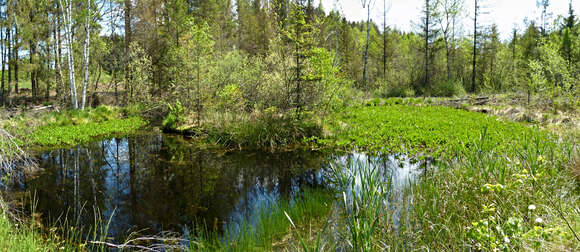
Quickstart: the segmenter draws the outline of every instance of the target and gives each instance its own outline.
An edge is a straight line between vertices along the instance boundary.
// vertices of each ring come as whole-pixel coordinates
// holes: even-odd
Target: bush
[[[391,85],[387,85],[380,87],[377,91],[376,95],[383,98],[400,97],[404,98],[405,97],[413,97],[415,96],[415,92],[410,86],[402,85],[397,85],[389,86]]]
[[[275,148],[300,143],[304,138],[318,137],[322,135],[322,130],[319,124],[312,118],[308,118],[309,114],[305,113],[301,119],[296,118],[293,113],[283,114],[279,114],[275,108],[269,108],[262,112],[256,112],[250,116],[221,116],[213,118],[211,122],[204,124],[209,142],[216,143],[229,147],[244,148]]]
[[[178,100],[173,107],[171,104],[168,104],[169,110],[169,112],[166,118],[164,119],[163,124],[163,128],[166,129],[177,129],[184,120],[183,115],[183,109],[181,104]]]
[[[466,92],[461,82],[457,81],[443,81],[435,83],[432,88],[432,92],[431,92],[433,96],[444,97],[460,96],[466,94]]]

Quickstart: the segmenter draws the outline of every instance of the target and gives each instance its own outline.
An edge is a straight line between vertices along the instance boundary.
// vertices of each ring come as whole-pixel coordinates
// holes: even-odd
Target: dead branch
[[[0,128],[0,175],[9,175],[8,178],[14,179],[18,179],[22,177],[21,175],[25,175],[36,170],[38,168],[34,158],[31,157],[23,150],[20,147],[16,142],[14,137],[9,133],[3,129]]]

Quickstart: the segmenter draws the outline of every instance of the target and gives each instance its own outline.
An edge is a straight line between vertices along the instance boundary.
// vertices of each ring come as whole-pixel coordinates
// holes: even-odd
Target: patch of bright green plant
[[[317,143],[323,145],[346,149],[356,149],[374,152],[414,153],[424,153],[435,156],[456,157],[465,153],[473,147],[473,141],[479,138],[479,133],[487,127],[487,138],[491,145],[496,145],[499,151],[506,151],[532,135],[537,135],[548,140],[548,134],[544,132],[519,123],[503,120],[497,117],[478,113],[437,106],[418,106],[390,105],[377,107],[349,107],[343,112],[334,114],[331,120],[327,120],[326,128],[330,135],[324,139],[318,139]],[[396,104],[401,102],[397,100],[391,100]]]
[[[30,137],[31,141],[36,144],[43,146],[69,146],[88,142],[98,137],[108,137],[112,135],[120,135],[132,133],[147,124],[145,121],[139,117],[132,117],[125,119],[112,119],[98,123],[99,122],[90,122],[79,125],[70,125],[66,126],[50,125],[39,127]]]
[[[135,106],[122,108],[118,107],[100,106],[96,108],[84,110],[67,110],[59,112],[54,112],[31,114],[24,114],[12,119],[1,121],[2,127],[17,137],[16,141],[19,146],[29,146],[38,145],[47,147],[50,146],[69,146],[87,142],[97,137],[106,137],[111,135],[128,134],[146,125],[146,123],[138,114],[139,107]]]
[[[174,105],[168,104],[169,112],[166,118],[164,119],[162,124],[165,129],[177,129],[183,122],[184,121],[183,108],[179,100]]]

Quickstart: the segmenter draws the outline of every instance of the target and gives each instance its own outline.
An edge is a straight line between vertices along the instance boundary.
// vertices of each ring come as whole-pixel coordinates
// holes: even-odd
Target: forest
[[[391,24],[391,0],[336,0],[334,6],[325,6],[319,0],[0,0],[0,195],[0,250],[145,250],[264,251],[493,250],[580,250],[580,147],[580,23],[571,0],[565,13],[553,15],[551,0],[536,0],[534,14],[515,24],[508,35],[490,16],[497,8],[492,0],[422,0],[409,31]],[[363,21],[347,20],[340,3],[353,2],[366,13]]]

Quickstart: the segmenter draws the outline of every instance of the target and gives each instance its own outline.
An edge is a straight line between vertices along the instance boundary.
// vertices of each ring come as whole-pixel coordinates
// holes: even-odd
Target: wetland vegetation
[[[410,31],[371,19],[375,1],[361,0],[367,21],[348,21],[338,3],[331,10],[307,0],[107,1],[62,1],[0,0],[0,47],[2,67],[0,94],[0,250],[5,251],[298,251],[467,251],[580,251],[580,92],[580,26],[571,0],[566,11],[551,17],[551,1],[538,1],[538,17],[529,17],[507,34],[496,24],[486,24],[482,1],[452,0],[421,0],[422,16]],[[386,21],[388,1],[384,1],[381,15]]]

